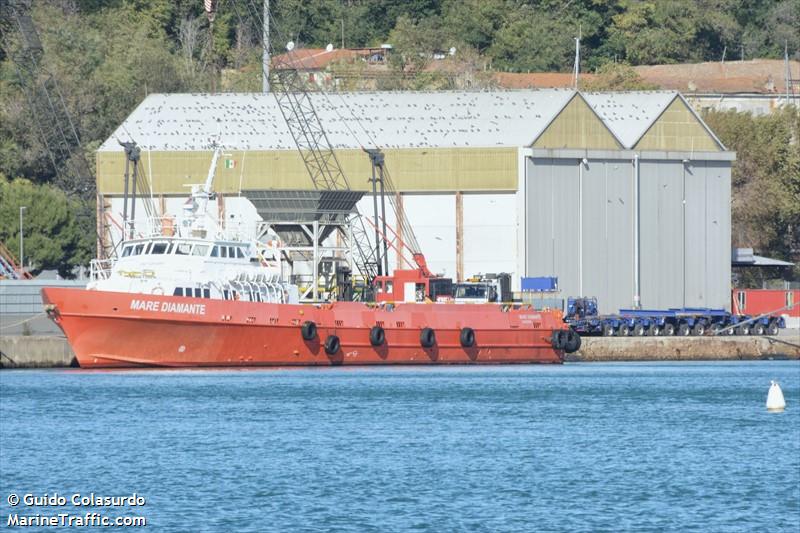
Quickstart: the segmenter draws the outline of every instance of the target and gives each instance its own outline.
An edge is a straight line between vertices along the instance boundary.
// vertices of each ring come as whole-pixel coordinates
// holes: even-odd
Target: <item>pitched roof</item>
[[[662,88],[686,92],[737,93],[754,93],[769,94],[780,93],[785,90],[785,64],[783,60],[756,59],[745,61],[711,62],[688,64],[671,64],[633,67],[643,80],[653,83]],[[800,61],[790,61],[790,79],[800,80]],[[799,88],[795,80],[795,92]]]
[[[559,73],[547,72],[525,73],[497,72],[492,76],[494,80],[501,88],[512,89],[551,88],[574,88],[574,75],[571,73]],[[594,79],[595,75],[587,73],[581,73],[581,80],[584,81]]]
[[[649,92],[588,93],[582,93],[585,100],[606,125],[625,148],[633,148],[640,139],[676,97],[677,93],[670,91],[651,91]]]
[[[542,90],[479,92],[472,91],[402,92],[311,93],[315,109],[334,148],[356,148],[373,145],[371,139],[384,148],[438,147],[511,147],[528,146],[535,140],[575,93],[570,90]],[[295,145],[273,94],[251,93],[225,93],[219,94],[150,94],[98,150],[121,151],[116,139],[136,141],[143,149],[184,151],[207,150],[218,133],[223,145],[229,149],[250,150],[295,149]]]
[[[332,49],[304,48],[295,50],[275,56],[270,60],[274,68],[282,68],[293,67],[299,70],[320,70],[324,69],[333,62],[341,60],[350,60],[360,58],[368,58],[376,54],[383,56],[385,51],[379,48],[337,49]]]

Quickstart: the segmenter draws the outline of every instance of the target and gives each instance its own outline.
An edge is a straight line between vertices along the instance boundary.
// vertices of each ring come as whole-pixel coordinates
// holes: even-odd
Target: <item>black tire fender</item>
[[[317,336],[317,327],[314,321],[305,321],[301,327],[301,336],[305,341],[309,341],[314,340]]]
[[[339,337],[335,335],[329,335],[326,339],[324,345],[325,352],[329,355],[333,355],[337,353],[341,346]]]
[[[475,345],[475,333],[473,329],[469,327],[465,327],[461,329],[460,336],[460,343],[462,347],[469,348]]]
[[[564,350],[566,346],[568,338],[567,334],[567,330],[554,330],[551,337],[551,344],[554,349],[559,350]]]
[[[573,353],[579,350],[582,344],[582,340],[579,334],[573,330],[569,328],[565,333],[566,340],[564,350],[565,348],[566,353]]]
[[[383,345],[385,342],[385,330],[380,326],[377,325],[371,328],[369,335],[370,345],[377,347]]]
[[[436,340],[435,332],[431,327],[426,327],[421,330],[420,335],[420,343],[423,347],[428,348],[435,346]]]

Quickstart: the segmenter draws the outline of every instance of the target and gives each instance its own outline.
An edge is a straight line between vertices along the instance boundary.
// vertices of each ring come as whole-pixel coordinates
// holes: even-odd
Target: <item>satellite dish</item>
[[[449,50],[449,55],[454,56],[456,52],[456,48],[455,47],[451,47]]]
[[[292,51],[294,49],[295,45],[295,44],[293,41],[289,41],[286,45],[287,52],[288,51]]]
[[[330,43],[325,47],[326,52],[330,52],[333,51],[334,47],[332,43]]]

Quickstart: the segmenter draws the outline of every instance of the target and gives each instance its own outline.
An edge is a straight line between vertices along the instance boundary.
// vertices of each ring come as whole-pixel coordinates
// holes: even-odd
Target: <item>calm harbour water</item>
[[[591,364],[538,366],[98,372],[70,371],[0,371],[0,529],[6,528],[10,493],[127,495],[134,492],[147,498],[145,507],[102,510],[105,515],[145,515],[151,531],[662,531],[798,531],[800,527],[800,362]],[[781,382],[789,409],[781,414],[767,414],[765,404],[770,378]],[[61,510],[18,507],[15,512],[53,514]]]

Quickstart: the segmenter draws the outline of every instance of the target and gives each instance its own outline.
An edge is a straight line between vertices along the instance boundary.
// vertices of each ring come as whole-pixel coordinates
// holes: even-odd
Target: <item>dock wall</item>
[[[572,362],[637,361],[684,361],[729,360],[784,359],[800,359],[800,338],[790,336],[772,337],[651,337],[625,338],[603,337],[583,337],[580,351],[567,356],[566,360]]]
[[[20,336],[6,335],[0,337],[0,368],[59,368],[77,366],[77,361],[65,338],[57,336]]]

